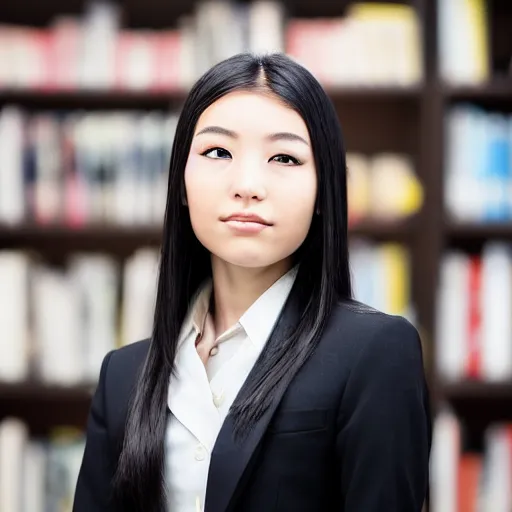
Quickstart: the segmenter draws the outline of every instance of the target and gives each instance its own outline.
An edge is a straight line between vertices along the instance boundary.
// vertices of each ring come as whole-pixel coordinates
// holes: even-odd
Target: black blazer
[[[274,403],[241,445],[233,441],[230,415],[223,424],[211,457],[205,507],[205,512],[420,512],[427,492],[429,458],[431,443],[431,418],[419,337],[414,327],[404,319],[387,315],[358,304],[339,304],[335,308],[317,348],[286,388],[277,389]],[[116,504],[108,502],[110,483],[119,453],[129,399],[138,372],[148,352],[149,342],[143,341],[111,352],[105,357],[88,419],[86,447],[75,494],[73,512],[100,512],[117,510]],[[298,319],[287,302],[268,343],[273,343]]]

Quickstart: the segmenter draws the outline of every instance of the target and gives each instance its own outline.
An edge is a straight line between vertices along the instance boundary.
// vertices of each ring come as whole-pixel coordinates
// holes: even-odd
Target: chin
[[[231,251],[222,251],[216,254],[219,258],[228,263],[236,266],[250,268],[261,268],[269,266],[278,261],[278,259],[274,260],[265,255],[261,252]]]

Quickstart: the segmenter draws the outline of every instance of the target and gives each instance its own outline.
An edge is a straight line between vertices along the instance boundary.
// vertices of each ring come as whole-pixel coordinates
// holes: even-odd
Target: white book
[[[137,201],[135,202],[136,214],[136,221],[140,224],[149,225],[153,223],[154,219],[153,215],[155,186],[161,173],[161,148],[162,128],[163,122],[160,114],[154,112],[143,114],[138,121],[137,128],[138,134],[137,138],[141,158],[138,166],[136,175]]]
[[[126,262],[124,270],[124,279],[122,307],[122,344],[124,345],[150,337],[152,333],[153,321],[155,307],[159,259],[158,252],[153,248],[140,249]]]
[[[457,485],[458,477],[458,466],[461,449],[461,435],[459,422],[454,414],[449,409],[444,409],[439,412],[434,422],[431,456],[430,461],[431,499],[431,510],[438,512],[458,512],[458,507]]]
[[[482,256],[482,290],[481,297],[482,319],[482,371],[484,378],[491,381],[509,380],[512,376],[512,269],[510,248],[505,244],[498,242],[490,242],[484,248]]]
[[[0,381],[17,382],[27,379],[29,371],[29,339],[28,334],[29,312],[28,298],[29,286],[29,260],[27,255],[21,252],[4,250],[0,252],[0,327],[1,331],[0,344]]]
[[[178,22],[180,34],[180,47],[181,55],[180,62],[179,85],[186,89],[190,88],[195,81],[199,74],[198,69],[198,63],[196,57],[198,41],[196,35],[195,20],[193,16],[182,16]]]
[[[251,3],[249,7],[249,50],[255,53],[284,52],[284,39],[283,35],[284,21],[284,7],[282,3],[270,0],[256,0]]]
[[[442,256],[436,304],[436,324],[435,328],[436,336],[436,365],[439,375],[444,379],[450,381],[456,381],[464,377],[466,363],[468,355],[467,347],[469,304],[469,259],[467,255],[456,251],[452,251]]]
[[[118,273],[116,262],[107,255],[88,255],[76,254],[70,264],[69,274],[76,287],[79,301],[80,319],[80,326],[77,335],[79,339],[81,356],[83,360],[84,379],[88,382],[96,382],[102,360],[107,353],[117,347],[117,321]]]
[[[80,66],[79,73],[81,86],[85,88],[98,89],[110,88],[114,85],[115,77],[115,68],[116,46],[119,29],[119,8],[112,3],[96,1],[89,4],[84,20],[80,56]]]
[[[0,510],[3,512],[17,512],[22,510],[23,476],[23,456],[25,447],[28,437],[28,431],[26,425],[16,418],[7,418],[0,422]]]
[[[49,383],[60,385],[73,385],[82,381],[84,373],[84,363],[81,351],[79,297],[75,283],[62,271],[40,266],[35,270],[33,283],[34,315],[34,332],[37,344],[38,360],[38,369],[42,380]]]
[[[50,115],[40,114],[32,119],[34,134],[36,169],[35,192],[35,212],[37,220],[43,223],[54,222],[60,220],[63,210],[63,161],[62,157],[60,128],[57,120]]]
[[[46,470],[47,456],[45,447],[42,442],[31,440],[26,444],[23,456],[23,501],[22,512],[45,512],[46,486]]]
[[[114,148],[115,154],[114,170],[115,174],[114,191],[114,215],[116,223],[126,226],[131,225],[137,221],[137,206],[138,198],[137,179],[138,163],[136,157],[136,148],[139,142],[138,140],[137,119],[134,114],[127,114],[121,117],[114,136],[115,138]]]
[[[511,454],[510,436],[509,427],[497,424],[489,427],[485,434],[485,477],[482,496],[482,512],[509,512],[512,508],[512,487],[510,483],[512,479]]]
[[[14,107],[4,107],[0,112],[0,223],[15,224],[22,222],[25,212],[24,181],[23,162],[24,128],[24,117],[21,111]]]

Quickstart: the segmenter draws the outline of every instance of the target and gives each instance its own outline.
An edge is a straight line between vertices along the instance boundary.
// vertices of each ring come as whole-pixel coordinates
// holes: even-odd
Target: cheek
[[[313,215],[316,201],[317,187],[316,177],[314,173],[308,173],[303,175],[299,175],[296,180],[289,180],[280,192],[280,197],[277,203],[281,211],[281,218],[293,231],[308,229],[311,219]]]
[[[215,206],[218,205],[219,198],[218,185],[218,180],[211,179],[211,173],[205,172],[200,160],[202,158],[198,155],[191,155],[187,163],[184,176],[186,196],[191,222],[197,237],[199,237],[198,231],[209,229],[208,225],[216,218]]]

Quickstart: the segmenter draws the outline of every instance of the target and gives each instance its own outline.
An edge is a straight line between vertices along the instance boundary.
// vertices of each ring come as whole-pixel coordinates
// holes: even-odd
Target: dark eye
[[[281,164],[286,165],[300,165],[301,163],[300,161],[293,157],[289,155],[284,154],[280,154],[273,157],[271,159]]]
[[[201,152],[202,156],[205,156],[209,158],[216,159],[226,159],[231,157],[230,153],[226,150],[222,148],[216,147],[217,148],[212,148],[202,153]]]

